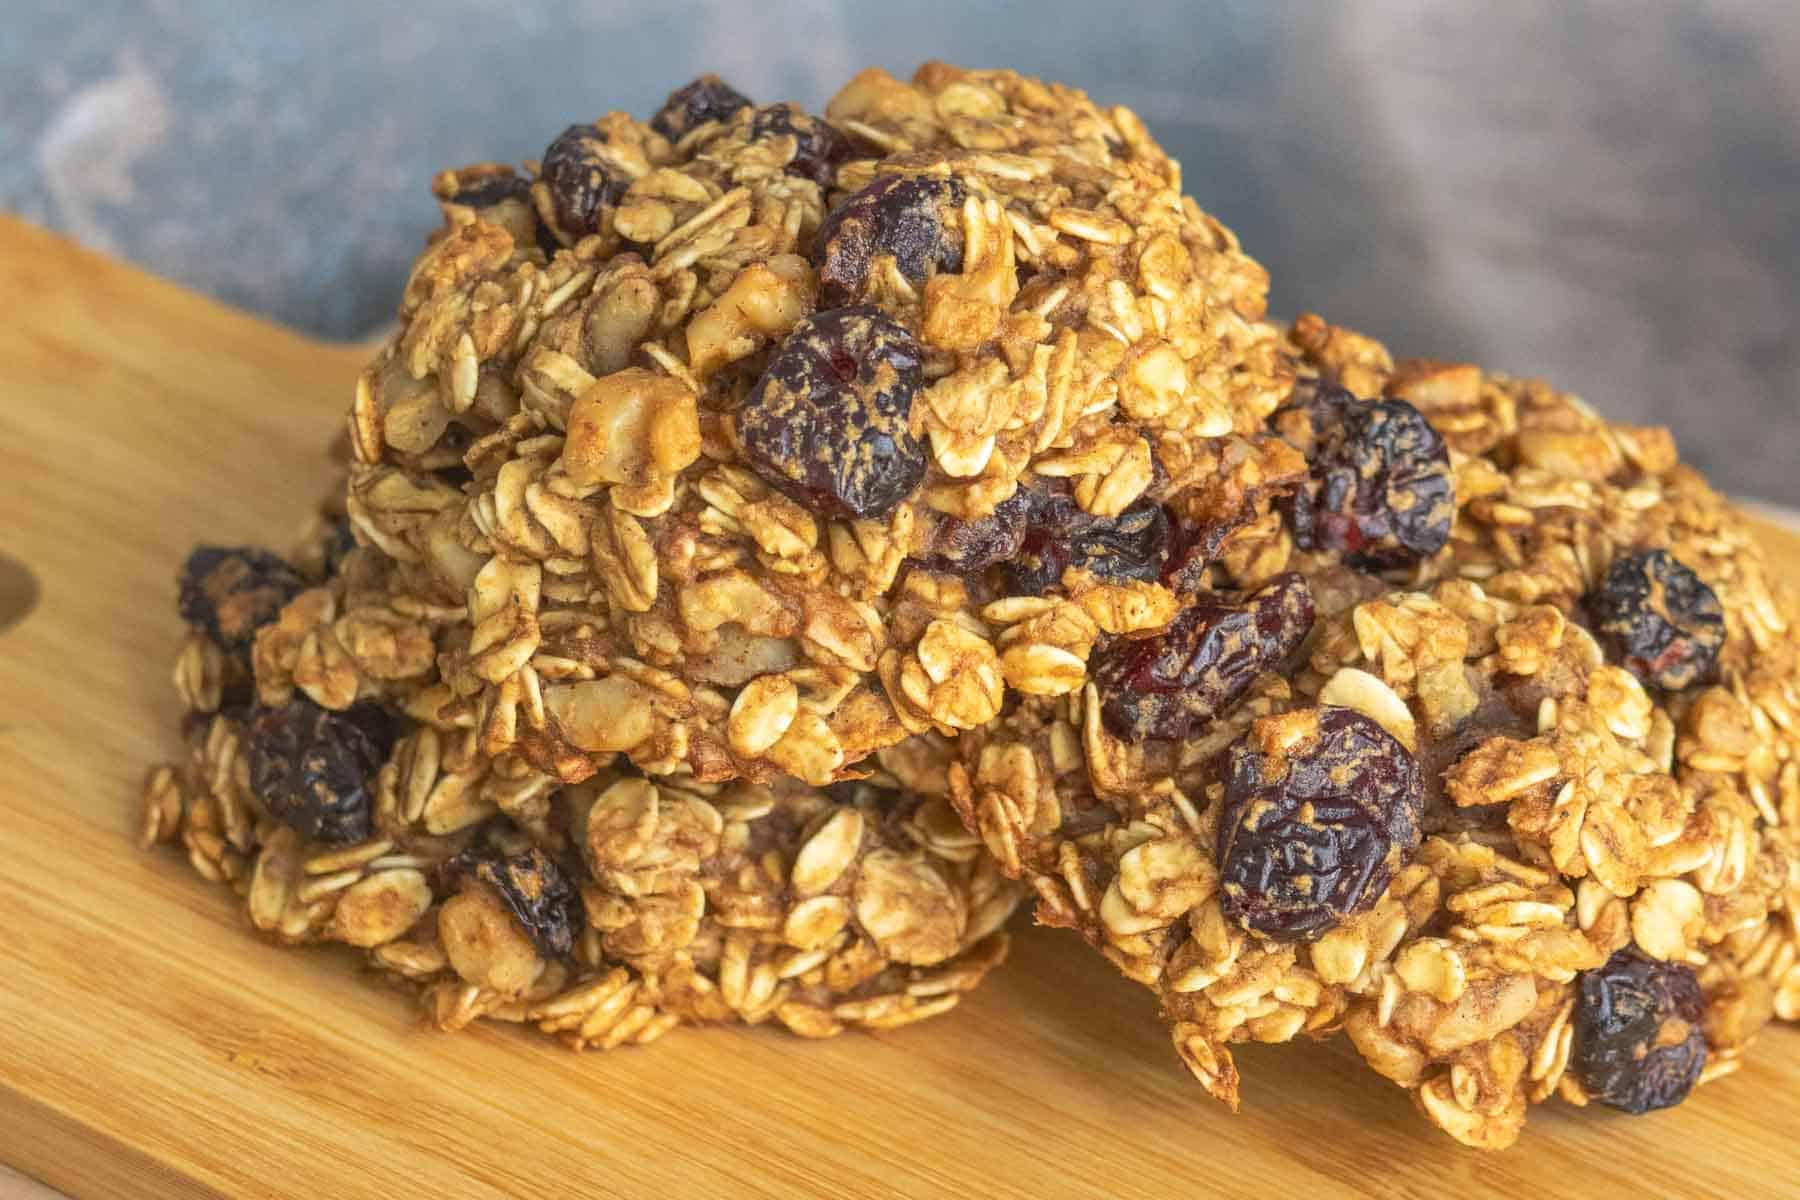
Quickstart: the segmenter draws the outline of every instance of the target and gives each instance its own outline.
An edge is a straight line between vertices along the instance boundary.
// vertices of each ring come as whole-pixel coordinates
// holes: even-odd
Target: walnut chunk
[[[699,458],[701,443],[696,396],[690,387],[675,378],[640,368],[628,368],[597,379],[573,405],[561,460],[568,477],[579,484],[649,484],[653,478],[672,476]]]

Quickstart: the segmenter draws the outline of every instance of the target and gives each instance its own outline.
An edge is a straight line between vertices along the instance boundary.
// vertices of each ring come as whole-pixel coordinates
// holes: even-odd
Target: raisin
[[[493,208],[509,200],[518,200],[529,204],[530,189],[529,182],[516,174],[508,166],[495,169],[467,168],[437,192],[439,198],[447,202],[480,210]]]
[[[180,616],[189,623],[203,627],[209,636],[224,649],[234,653],[246,662],[258,628],[276,619],[281,609],[308,586],[302,576],[284,560],[265,550],[252,547],[229,548],[201,545],[189,553],[178,578]]]
[[[822,188],[830,187],[835,178],[838,166],[853,156],[853,148],[845,136],[822,119],[812,116],[795,104],[784,103],[758,107],[751,122],[750,136],[753,142],[791,135],[795,142],[795,150],[785,169],[788,174],[812,180]]]
[[[1163,582],[1177,592],[1192,592],[1203,588],[1206,581],[1206,570],[1217,558],[1230,535],[1254,518],[1254,510],[1248,506],[1230,519],[1212,522],[1192,528],[1176,523],[1171,552],[1166,562],[1162,575]]]
[[[961,271],[963,248],[960,231],[944,217],[962,206],[967,194],[961,182],[950,178],[882,176],[849,197],[823,220],[813,242],[812,262],[819,268],[821,303],[828,307],[853,303],[862,298],[873,258],[890,255],[901,275],[916,288],[922,287],[933,271]]]
[[[1314,940],[1345,917],[1372,907],[1396,871],[1419,845],[1424,790],[1415,758],[1375,721],[1351,709],[1329,706],[1260,719],[1231,751],[1225,797],[1217,834],[1223,911],[1249,930],[1283,942]]]
[[[1284,502],[1294,489],[1309,478],[1307,460],[1283,438],[1260,435],[1233,443],[1224,450],[1216,471],[1170,497],[1168,506],[1175,534],[1163,577],[1164,584],[1179,593],[1205,589],[1208,583],[1208,568],[1219,559],[1230,537],[1268,511],[1269,502]],[[1165,495],[1169,490],[1166,470],[1154,455],[1152,494]]]
[[[1311,418],[1310,478],[1290,499],[1290,515],[1296,543],[1303,549],[1341,553],[1352,566],[1375,569],[1406,566],[1435,553],[1446,543],[1455,509],[1454,485],[1445,443],[1417,409],[1404,400],[1362,401],[1340,387],[1324,383],[1295,405]]]
[[[677,142],[690,131],[706,123],[726,120],[740,110],[750,105],[751,101],[715,74],[708,73],[701,76],[671,93],[649,123],[651,128],[672,142]]]
[[[393,747],[394,733],[389,716],[375,705],[361,705],[342,712],[327,710],[301,696],[281,706],[254,710],[249,719],[248,769],[251,788],[274,817],[309,839],[331,844],[351,844],[372,836],[374,778]]]
[[[1657,962],[1627,948],[1616,953],[1603,965],[1580,974],[1569,1067],[1589,1097],[1633,1115],[1679,1104],[1694,1086],[1707,1060],[1702,991],[1692,968],[1682,964]]]
[[[1675,691],[1715,679],[1718,655],[1725,637],[1724,615],[1716,594],[1693,571],[1663,549],[1651,549],[1615,557],[1599,590],[1588,599],[1599,640],[1620,663],[1646,683]]]
[[[1101,719],[1114,735],[1131,741],[1183,737],[1196,725],[1213,720],[1233,706],[1261,673],[1279,666],[1305,639],[1315,619],[1314,603],[1306,580],[1297,574],[1285,574],[1249,595],[1202,592],[1166,628],[1153,636],[1117,639],[1095,656],[1089,670],[1102,695]]]
[[[879,518],[887,515],[922,482],[926,467],[926,449],[910,430],[910,411],[921,381],[921,353],[911,333],[875,307],[859,306],[820,313],[800,324],[771,356],[765,371],[736,415],[737,429],[748,461],[764,480],[827,517]]]
[[[584,236],[601,232],[603,210],[617,205],[631,182],[606,160],[606,137],[592,124],[571,125],[548,146],[542,158],[540,175],[549,192],[557,234],[570,245]]]
[[[571,955],[582,912],[580,896],[562,868],[539,848],[533,846],[522,853],[511,855],[468,851],[447,862],[445,870],[448,879],[474,878],[493,887],[540,952],[548,958],[561,958]]]
[[[558,252],[563,249],[563,245],[555,232],[547,221],[540,219],[535,222],[534,244],[547,260],[553,260]]]
[[[1017,555],[1000,565],[1002,584],[1009,595],[1040,595],[1060,585],[1065,570],[1078,567],[1106,579],[1154,581],[1161,575],[1171,536],[1171,523],[1161,505],[1142,499],[1113,518],[1095,516],[1082,510],[1071,496],[1053,493],[1033,493],[1026,530]]]
[[[919,560],[927,567],[966,575],[978,573],[997,563],[1011,559],[1018,553],[1026,537],[1033,497],[1026,489],[1020,488],[985,517],[968,520],[947,517],[940,519],[932,535],[927,553]]]

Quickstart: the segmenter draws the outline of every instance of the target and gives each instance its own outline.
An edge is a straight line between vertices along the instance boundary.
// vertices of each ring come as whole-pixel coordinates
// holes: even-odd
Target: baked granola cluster
[[[1373,1069],[1411,1091],[1424,1116],[1463,1143],[1491,1149],[1513,1143],[1531,1102],[1599,1100],[1637,1113],[1680,1101],[1693,1085],[1731,1072],[1769,1017],[1800,1018],[1795,926],[1800,864],[1791,832],[1800,812],[1800,606],[1771,582],[1744,520],[1677,458],[1667,431],[1608,424],[1574,396],[1463,364],[1393,360],[1379,343],[1308,317],[1289,333],[1300,380],[1271,425],[1307,458],[1308,473],[1231,534],[1167,628],[1103,645],[1095,657],[1128,669],[1094,670],[1080,694],[1024,701],[960,742],[952,789],[959,811],[1005,868],[1035,887],[1039,921],[1076,929],[1128,975],[1156,991],[1180,1056],[1212,1094],[1235,1107],[1239,1083],[1229,1044],[1344,1032]]]
[[[145,842],[181,840],[198,870],[239,890],[254,925],[279,941],[344,940],[415,990],[444,1027],[484,1016],[535,1023],[581,1046],[648,1040],[680,1021],[776,1020],[806,1035],[939,1013],[997,962],[1023,880],[1044,922],[1073,928],[1160,997],[1178,1051],[1215,1097],[1237,1103],[1231,1043],[1338,1032],[1463,1143],[1502,1147],[1549,1095],[1644,1112],[1732,1069],[1769,1016],[1800,1017],[1790,829],[1800,815],[1794,600],[1774,591],[1744,524],[1676,457],[1667,431],[1608,425],[1572,396],[1463,365],[1394,361],[1379,343],[1311,317],[1284,331],[1264,321],[1265,273],[1180,188],[1179,172],[1130,112],[1012,73],[926,65],[910,83],[864,71],[820,115],[752,101],[712,75],[680,88],[647,123],[619,113],[566,129],[526,171],[483,163],[435,179],[444,218],[405,286],[400,327],[356,384],[344,499],[293,556],[202,549],[183,576],[190,635],[177,668],[193,753],[149,778]]]

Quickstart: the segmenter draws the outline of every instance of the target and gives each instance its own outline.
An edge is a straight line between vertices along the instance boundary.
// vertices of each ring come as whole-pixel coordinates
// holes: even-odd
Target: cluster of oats
[[[1100,688],[1026,704],[960,743],[963,766],[952,772],[957,808],[1002,864],[1036,888],[1039,921],[1075,928],[1126,974],[1156,991],[1180,1056],[1213,1095],[1235,1107],[1239,1080],[1228,1045],[1344,1032],[1373,1069],[1411,1092],[1425,1117],[1466,1145],[1495,1149],[1516,1139],[1530,1102],[1591,1099],[1569,1068],[1580,977],[1621,952],[1693,969],[1704,994],[1704,1081],[1729,1073],[1769,1017],[1800,1018],[1796,917],[1800,903],[1800,605],[1773,585],[1745,521],[1676,458],[1667,431],[1607,424],[1575,396],[1464,365],[1393,361],[1377,342],[1306,317],[1289,334],[1299,370],[1368,397],[1401,398],[1422,412],[1447,445],[1456,509],[1443,549],[1399,570],[1352,570],[1344,555],[1302,550],[1280,518],[1232,532],[1214,566],[1220,584],[1248,589],[1291,571],[1309,581],[1319,617],[1290,670],[1261,673],[1233,708],[1183,739],[1121,740],[1102,721]],[[1295,737],[1286,725],[1330,705],[1367,716],[1415,759],[1425,780],[1420,843],[1378,894],[1309,938],[1265,936],[1231,915],[1240,898],[1221,878],[1219,829],[1233,745]],[[1677,690],[1651,686],[1603,649],[1589,598],[1622,553],[1665,549],[1716,593],[1725,631],[1713,673]],[[1656,1044],[1680,1043],[1695,1031],[1670,1020]]]
[[[772,1022],[811,1038],[853,1027],[893,1028],[947,1011],[1004,957],[1018,885],[1000,875],[955,817],[943,789],[948,748],[922,739],[892,752],[909,792],[886,770],[826,792],[791,779],[714,784],[609,767],[578,785],[563,786],[515,757],[483,754],[477,731],[437,673],[435,656],[463,613],[433,599],[408,567],[351,540],[346,520],[326,514],[287,560],[295,569],[285,604],[271,605],[239,552],[227,552],[212,587],[183,585],[211,603],[180,649],[174,674],[191,751],[184,761],[152,768],[144,784],[142,844],[179,843],[196,872],[241,896],[250,926],[281,945],[340,942],[366,951],[371,969],[417,994],[430,1021],[451,1030],[483,1017],[532,1025],[580,1050],[649,1042],[681,1023]],[[339,797],[362,823],[352,833],[306,825],[292,798],[258,781],[257,739],[267,714],[365,712],[377,704],[396,717],[391,745]],[[268,610],[247,644],[214,615],[246,595]],[[315,739],[306,752],[329,756],[332,745]]]

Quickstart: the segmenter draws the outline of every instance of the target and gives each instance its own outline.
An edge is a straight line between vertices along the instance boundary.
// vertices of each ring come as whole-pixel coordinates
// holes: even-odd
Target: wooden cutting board
[[[1393,1197],[1568,1195],[1773,1196],[1800,1190],[1800,1150],[1786,1116],[1800,1092],[1800,1036],[1772,1031],[1746,1068],[1672,1113],[1641,1119],[1554,1106],[1537,1110],[1518,1149],[1484,1157],[1452,1144],[1340,1044],[1245,1049],[1242,1115],[1213,1106],[1177,1063],[1148,996],[1062,933],[1021,927],[1013,962],[950,1017],[901,1031],[811,1043],[771,1030],[684,1030],[652,1047],[582,1057],[508,1027],[447,1036],[417,1028],[407,1000],[361,976],[347,951],[276,951],[250,936],[229,894],[194,877],[176,853],[135,850],[136,794],[145,764],[178,751],[169,661],[180,632],[172,611],[174,565],[196,539],[283,544],[329,474],[320,447],[344,410],[360,352],[309,341],[0,217],[0,557],[0,624],[37,589],[35,607],[0,633],[0,1160],[78,1196],[770,1196],[1331,1196],[1369,1189]],[[1800,538],[1771,529],[1770,544],[1800,571]]]

